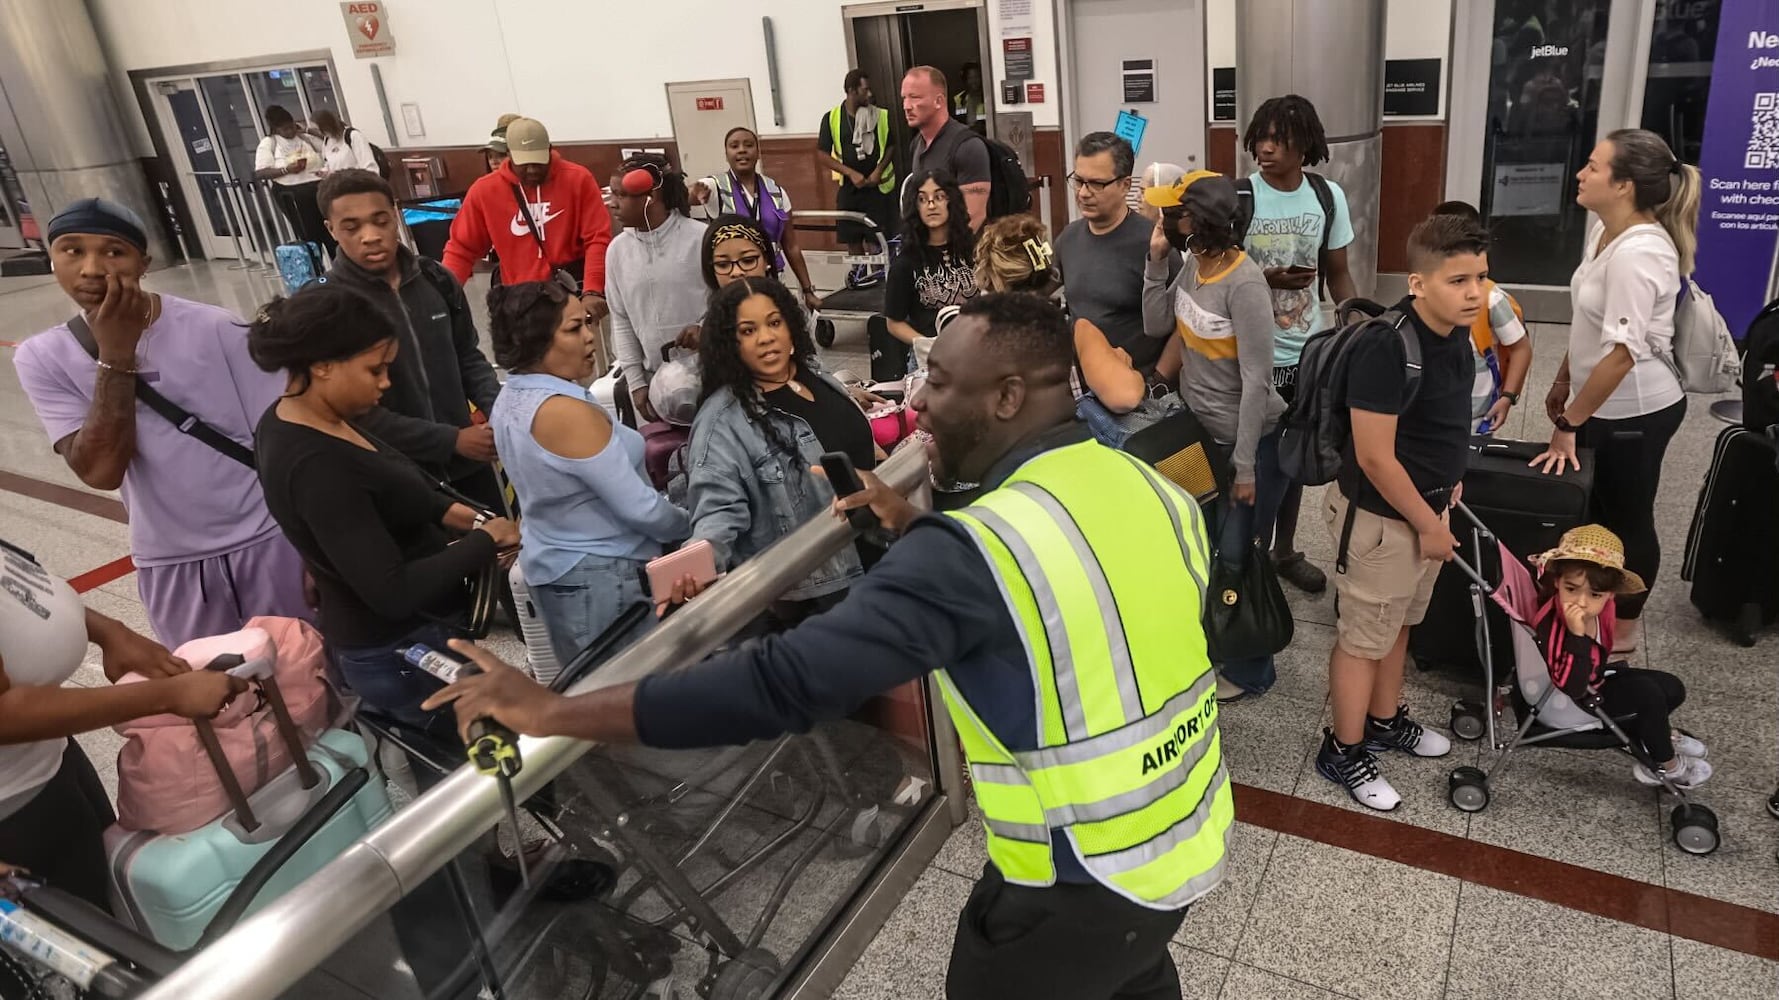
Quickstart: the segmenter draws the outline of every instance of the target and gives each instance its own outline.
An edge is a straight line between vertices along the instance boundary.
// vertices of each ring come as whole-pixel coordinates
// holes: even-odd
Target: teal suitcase
[[[114,827],[106,834],[115,912],[160,944],[180,952],[209,942],[240,919],[292,889],[393,813],[383,782],[369,775],[366,741],[354,732],[336,729],[323,732],[306,752],[293,747],[293,759],[306,759],[312,768],[292,767],[243,800],[230,775],[223,780],[236,807],[222,817],[190,833],[174,835],[127,831]],[[310,788],[302,787],[306,770],[317,779]]]

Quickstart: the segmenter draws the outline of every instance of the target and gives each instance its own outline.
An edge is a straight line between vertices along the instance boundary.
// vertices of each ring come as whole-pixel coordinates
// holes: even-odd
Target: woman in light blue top
[[[552,281],[492,287],[488,297],[491,333],[497,363],[512,372],[490,414],[497,448],[522,506],[520,565],[561,663],[565,665],[633,604],[651,602],[643,577],[646,562],[662,554],[663,544],[683,540],[691,530],[687,514],[658,494],[644,474],[644,440],[638,432],[612,421],[580,384],[594,374],[596,331],[578,300]]]

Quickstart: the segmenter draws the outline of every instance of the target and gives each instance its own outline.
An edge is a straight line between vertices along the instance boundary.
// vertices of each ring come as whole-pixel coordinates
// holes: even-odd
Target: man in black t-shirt
[[[1466,463],[1473,370],[1468,329],[1487,301],[1487,233],[1474,223],[1456,216],[1433,216],[1416,227],[1409,240],[1411,297],[1396,305],[1419,344],[1422,368],[1417,388],[1410,394],[1403,340],[1394,330],[1374,326],[1353,348],[1346,391],[1353,434],[1337,487],[1327,492],[1324,517],[1345,558],[1337,563],[1337,642],[1329,663],[1333,718],[1316,761],[1318,771],[1367,807],[1389,812],[1401,798],[1379,771],[1374,752],[1393,749],[1428,758],[1448,754],[1450,741],[1409,719],[1401,700],[1408,630],[1423,619],[1440,563],[1450,560],[1458,543],[1450,530],[1448,509],[1457,499]]]
[[[873,220],[886,241],[895,234],[897,177],[894,165],[893,132],[887,111],[874,106],[870,81],[862,69],[850,69],[844,80],[845,100],[824,115],[818,130],[818,146],[822,162],[831,170],[838,184],[837,210],[863,213]],[[837,224],[837,236],[853,255],[871,251],[866,244],[869,230],[858,223],[842,220]],[[859,288],[882,278],[881,271],[871,274],[860,264],[849,274],[849,284]]]
[[[929,169],[943,169],[956,181],[965,200],[973,232],[979,232],[986,219],[992,187],[991,163],[988,146],[980,135],[949,117],[944,73],[931,66],[917,66],[907,72],[902,83],[902,105],[907,125],[916,132],[910,147],[910,177]],[[901,205],[905,212],[915,198],[915,192],[903,191]]]

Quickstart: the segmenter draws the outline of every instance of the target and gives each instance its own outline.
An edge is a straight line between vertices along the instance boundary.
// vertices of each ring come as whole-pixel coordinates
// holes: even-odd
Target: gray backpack
[[[1674,333],[1670,353],[1659,355],[1675,373],[1684,391],[1696,393],[1725,393],[1735,388],[1741,372],[1741,363],[1733,336],[1710,295],[1703,291],[1690,276],[1681,276],[1681,289],[1674,312]]]

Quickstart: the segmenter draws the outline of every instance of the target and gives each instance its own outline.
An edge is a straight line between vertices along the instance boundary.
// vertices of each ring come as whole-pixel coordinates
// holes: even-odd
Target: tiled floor
[[[1779,635],[1750,650],[1738,648],[1701,623],[1678,576],[1686,530],[1718,427],[1697,400],[1667,458],[1658,506],[1667,559],[1651,602],[1642,664],[1679,674],[1691,694],[1675,720],[1707,740],[1718,773],[1699,798],[1719,815],[1724,846],[1709,858],[1684,855],[1670,841],[1667,803],[1632,782],[1623,757],[1556,750],[1515,755],[1484,812],[1463,814],[1446,804],[1446,774],[1457,763],[1491,765],[1494,751],[1463,742],[1443,761],[1390,758],[1385,767],[1407,799],[1400,811],[1382,818],[1367,814],[1314,772],[1310,762],[1326,716],[1324,665],[1333,641],[1333,600],[1291,594],[1299,626],[1294,644],[1279,657],[1280,683],[1269,695],[1224,708],[1221,723],[1240,816],[1226,883],[1194,907],[1173,946],[1185,998],[1656,998],[1732,1000],[1779,997],[1779,863],[1779,826],[1763,807],[1779,771]],[[74,577],[127,553],[127,527],[102,512],[85,513],[5,488],[5,473],[83,491],[49,449],[7,363],[0,363],[0,535],[37,553],[53,572]],[[979,830],[973,822],[955,831],[836,994],[849,1000],[940,997],[957,912],[986,860]],[[200,265],[155,272],[150,286],[244,311],[277,289],[265,273]],[[44,279],[0,281],[0,346],[65,317],[71,305]],[[1566,327],[1535,329],[1536,363],[1528,397],[1502,434],[1533,440],[1549,433],[1539,400],[1563,351]],[[1475,694],[1476,679],[1410,670],[1408,699],[1421,719],[1443,728],[1452,698]],[[820,893],[794,895],[766,940],[781,955],[824,914]],[[144,625],[132,575],[87,592],[91,606],[138,627]],[[1301,545],[1326,567],[1333,548],[1312,490],[1305,503]],[[855,876],[856,865],[836,852],[813,863],[805,878],[822,887]],[[831,364],[865,371],[862,331],[843,327]],[[117,738],[100,732],[82,740],[111,785]],[[732,903],[740,913],[770,893],[767,873],[737,883]],[[1574,887],[1515,883],[1515,868],[1574,880]],[[1589,896],[1602,884],[1637,897],[1634,905],[1611,906]],[[676,977],[674,991],[689,998],[697,969]],[[364,996],[335,982],[311,995]],[[1718,926],[1725,918],[1756,930],[1739,936]],[[74,682],[103,683],[93,663]],[[767,810],[752,831],[783,821]],[[469,298],[481,315],[479,279]],[[701,968],[701,949],[684,957]]]

